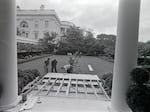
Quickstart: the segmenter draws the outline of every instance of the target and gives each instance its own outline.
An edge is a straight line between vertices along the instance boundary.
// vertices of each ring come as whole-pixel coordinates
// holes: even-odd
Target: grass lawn
[[[109,62],[106,61],[96,57],[86,56],[82,56],[82,57],[78,59],[78,63],[75,65],[74,69],[74,73],[89,74],[97,74],[101,76],[102,75],[105,73],[108,73],[113,72],[113,63]],[[20,64],[18,64],[18,68],[23,70],[26,69],[38,69],[42,75],[44,72],[44,61],[49,57],[45,57],[40,59],[39,59],[24,63]],[[62,73],[63,72],[64,72],[61,68],[63,65],[68,64],[69,56],[55,55],[57,56],[50,56],[51,60],[55,58],[56,60],[57,58],[58,63],[57,68],[58,72]],[[50,62],[49,68],[49,72],[51,72],[51,64]],[[94,71],[90,71],[89,65],[90,66],[91,66],[93,70]]]

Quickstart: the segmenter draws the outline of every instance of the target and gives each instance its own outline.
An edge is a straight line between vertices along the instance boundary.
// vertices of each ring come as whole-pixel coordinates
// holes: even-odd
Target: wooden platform
[[[101,85],[101,81],[97,76],[97,75],[79,74],[75,74],[57,73],[49,73],[46,75],[40,80],[35,84],[34,83],[34,88],[33,86],[30,94],[37,96],[44,96],[51,97],[49,96],[62,97],[81,98],[90,98],[94,99],[109,100],[109,96],[106,93]]]
[[[57,73],[47,73],[43,78],[39,79],[37,78],[24,88],[28,90],[26,92],[28,95],[27,101],[23,104],[21,106],[19,110],[19,112],[43,112],[41,111],[48,112],[50,110],[58,112],[61,112],[62,110],[70,112],[81,111],[83,110],[89,112],[87,111],[98,112],[108,112],[107,108],[109,103],[110,103],[110,99],[109,97],[104,90],[102,86],[101,80],[96,76],[98,75],[78,74]]]

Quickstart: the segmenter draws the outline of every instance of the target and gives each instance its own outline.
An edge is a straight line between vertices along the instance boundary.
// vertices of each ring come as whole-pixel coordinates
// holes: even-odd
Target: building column
[[[16,39],[16,12],[16,4],[15,0],[0,0],[0,111],[2,111],[4,110],[12,107],[15,106],[17,100],[18,90],[17,70],[17,58]]]
[[[139,27],[139,22],[140,4],[140,0],[120,0],[119,7],[118,21],[117,32],[116,48],[115,55],[114,69],[113,78],[112,96],[111,103],[112,112],[114,109],[114,112],[129,112],[129,109],[126,102],[126,93],[129,86],[130,80],[130,73],[132,69],[136,66],[137,54],[138,37]]]

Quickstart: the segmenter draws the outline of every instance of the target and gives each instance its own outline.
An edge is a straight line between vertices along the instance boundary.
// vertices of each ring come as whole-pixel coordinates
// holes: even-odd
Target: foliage
[[[138,65],[143,65],[141,66],[145,65],[143,66],[147,65],[150,65],[150,58],[144,57],[138,57]]]
[[[67,54],[67,52],[69,52],[74,53],[78,51],[82,52],[83,55],[95,56],[104,55],[113,58],[114,56],[115,42],[115,38],[117,38],[113,35],[109,35],[103,34],[97,35],[97,37],[95,38],[92,31],[88,30],[81,29],[80,27],[72,26],[74,27],[70,27],[67,31],[60,41],[56,41],[57,33],[53,32],[49,33],[49,32],[44,33],[44,37],[41,39],[39,39],[39,43],[38,45],[28,44],[18,43],[17,46],[18,44],[17,50],[18,48],[18,52],[29,52],[25,54],[27,55],[31,55],[31,52],[37,51],[41,51],[43,53],[52,53],[56,51],[57,54]],[[22,58],[22,54],[21,56],[19,54],[19,58],[20,57]]]
[[[99,44],[104,46],[105,49],[104,50],[105,57],[106,56],[113,58],[114,58],[115,48],[116,36],[114,35],[100,34],[101,35],[97,35],[97,40],[99,40]]]
[[[141,56],[150,56],[150,41],[149,41],[145,43],[143,42],[139,42],[138,47],[138,55]]]
[[[18,54],[20,52],[29,52],[40,51],[41,50],[39,46],[34,44],[22,43],[17,43],[17,50]]]
[[[31,56],[29,57],[33,56],[38,55],[42,53],[42,49],[37,45],[33,44],[21,43],[17,43],[17,51],[18,57],[19,59],[23,59],[27,57],[28,55],[28,57]]]
[[[53,52],[56,44],[56,40],[57,34],[56,32],[50,32],[52,33],[47,32],[45,33],[44,34],[44,38],[40,39],[39,40],[39,44],[40,48],[44,51],[46,51],[50,53]]]
[[[68,45],[68,44],[65,40],[61,40],[59,43],[59,46],[57,50],[56,54],[62,55],[66,55],[68,51],[69,52],[72,52]]]
[[[31,70],[30,69],[26,70],[20,70],[19,68],[18,73],[18,94],[21,94],[22,89],[30,82],[34,80],[36,77],[40,76],[40,75],[39,71],[35,69]]]
[[[59,45],[58,49],[57,54],[67,54],[67,52],[69,52],[74,53],[78,51],[82,52],[83,55],[97,56],[100,55],[108,54],[112,56],[114,55],[114,51],[113,52],[110,50],[114,50],[114,48],[115,47],[111,45],[115,45],[113,44],[115,43],[109,40],[109,35],[108,37],[107,35],[108,39],[107,41],[106,39],[106,42],[103,41],[94,37],[93,33],[91,31],[80,29],[82,28],[76,27],[75,26],[68,29],[68,30],[66,34],[65,35],[66,37],[62,39],[59,43]],[[110,37],[113,37],[111,34]],[[107,45],[104,43],[108,43],[108,44]],[[108,41],[109,41],[110,42],[107,42]]]
[[[140,85],[144,83],[147,83],[149,80],[149,73],[146,69],[142,67],[143,68],[138,67],[140,68],[136,68],[132,70],[131,75],[132,81],[136,83],[136,84],[140,84]]]
[[[150,74],[150,66],[144,66],[144,67]]]
[[[150,65],[150,59],[146,57],[149,56],[150,56],[150,42],[145,43],[143,42],[139,42],[138,47],[138,65]]]
[[[82,49],[83,43],[83,32],[80,28],[76,27],[70,27],[72,28],[68,29],[66,35],[64,36],[67,36],[63,38],[59,43],[59,45],[57,53],[57,54],[61,53],[59,54],[67,54],[67,52],[71,52],[74,53],[80,49]]]
[[[150,89],[147,83],[149,79],[149,72],[144,68],[136,68],[132,70],[131,74],[131,78],[132,82],[128,90],[127,95],[127,103],[132,110],[134,112],[149,112],[150,110],[150,105],[149,107],[150,101]]]
[[[150,65],[150,58],[146,57],[149,56],[150,56],[150,41],[146,42],[145,43],[143,42],[139,42],[138,47],[138,65]]]
[[[147,86],[141,85],[142,86],[133,85],[131,86],[130,87],[127,94],[127,102],[129,106],[132,110],[134,112],[149,112],[150,110],[149,103],[150,105],[150,99],[149,101],[150,97],[150,90]]]
[[[40,72],[36,69],[31,69],[33,70],[27,69],[29,70],[24,70],[24,72],[33,74],[35,77],[40,76]]]
[[[111,96],[112,85],[113,75],[112,73],[109,73],[105,74],[100,78],[104,80],[104,88],[108,95]]]
[[[68,44],[69,42],[68,46],[73,52],[77,51],[79,48],[80,50],[83,45],[83,32],[80,28],[76,27],[70,27],[72,28],[68,29],[66,36],[66,40]]]

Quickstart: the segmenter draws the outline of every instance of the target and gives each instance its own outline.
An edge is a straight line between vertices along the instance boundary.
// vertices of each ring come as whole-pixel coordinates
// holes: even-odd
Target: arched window
[[[26,21],[23,21],[20,23],[20,27],[23,28],[28,28],[28,23]]]

